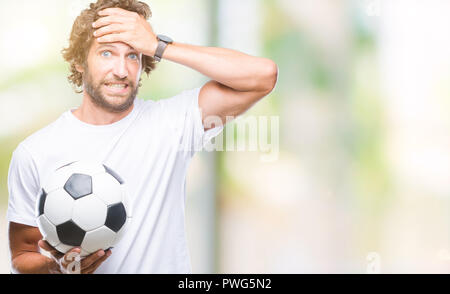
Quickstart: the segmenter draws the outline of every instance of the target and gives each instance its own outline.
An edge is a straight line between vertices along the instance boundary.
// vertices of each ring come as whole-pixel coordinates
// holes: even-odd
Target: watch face
[[[158,37],[157,35],[158,39],[164,42],[168,43],[172,43],[173,41],[171,38],[164,35],[158,35]]]

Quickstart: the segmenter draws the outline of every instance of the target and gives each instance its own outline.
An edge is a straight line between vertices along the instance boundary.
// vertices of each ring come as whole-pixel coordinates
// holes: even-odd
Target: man
[[[39,189],[52,170],[69,162],[84,159],[100,160],[120,174],[127,184],[133,203],[133,220],[126,234],[113,250],[95,252],[81,261],[81,273],[190,273],[191,269],[184,228],[185,177],[188,164],[193,155],[222,130],[227,117],[235,117],[245,112],[259,100],[271,92],[277,82],[277,66],[272,60],[251,56],[228,49],[195,46],[173,42],[166,36],[156,36],[147,20],[151,15],[150,8],[144,3],[133,0],[100,0],[81,13],[75,22],[72,30],[69,47],[62,52],[71,66],[70,81],[77,87],[82,87],[83,99],[80,107],[63,113],[56,121],[25,139],[14,151],[8,175],[9,200],[8,213],[12,271],[19,273],[66,273],[71,260],[68,255],[81,252],[78,247],[63,255],[44,241],[36,225],[34,207]],[[212,79],[203,86],[157,102],[136,99],[142,70],[149,74],[161,58],[187,66]],[[50,252],[51,259],[41,253],[41,249]]]

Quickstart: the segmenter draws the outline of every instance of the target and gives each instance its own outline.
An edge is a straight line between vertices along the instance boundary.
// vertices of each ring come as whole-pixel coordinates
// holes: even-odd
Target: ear
[[[84,71],[84,67],[80,65],[76,64],[78,65],[75,65],[75,68],[78,72],[83,73]]]

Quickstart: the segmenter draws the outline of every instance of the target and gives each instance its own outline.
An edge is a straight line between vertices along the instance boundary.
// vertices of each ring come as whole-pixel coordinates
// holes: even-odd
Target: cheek
[[[89,64],[90,72],[92,79],[96,81],[100,81],[104,79],[112,67],[112,62],[108,61],[109,60],[94,59],[92,63]]]
[[[142,69],[141,64],[131,64],[129,68],[129,73],[132,74],[133,78],[133,80],[137,83],[139,80],[141,75]]]
[[[106,59],[97,59],[95,63],[94,64],[95,67],[97,72],[101,73],[102,72],[106,72],[110,71],[113,67],[114,64],[112,60]]]

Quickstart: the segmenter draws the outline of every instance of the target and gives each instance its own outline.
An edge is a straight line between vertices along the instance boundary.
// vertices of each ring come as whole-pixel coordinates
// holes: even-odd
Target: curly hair
[[[107,8],[120,8],[137,13],[142,16],[147,20],[152,16],[150,8],[147,4],[136,0],[99,0],[95,3],[91,3],[88,9],[83,10],[74,22],[71,33],[69,43],[69,47],[62,50],[62,54],[64,58],[70,65],[70,74],[68,77],[69,82],[72,83],[77,93],[81,93],[81,90],[76,90],[76,87],[81,87],[83,83],[83,74],[76,70],[76,65],[85,65],[88,53],[93,41],[93,31],[96,30],[92,27],[92,23],[96,21],[100,18],[98,12]],[[156,68],[156,63],[153,57],[142,55],[142,69],[148,76],[152,70]]]

